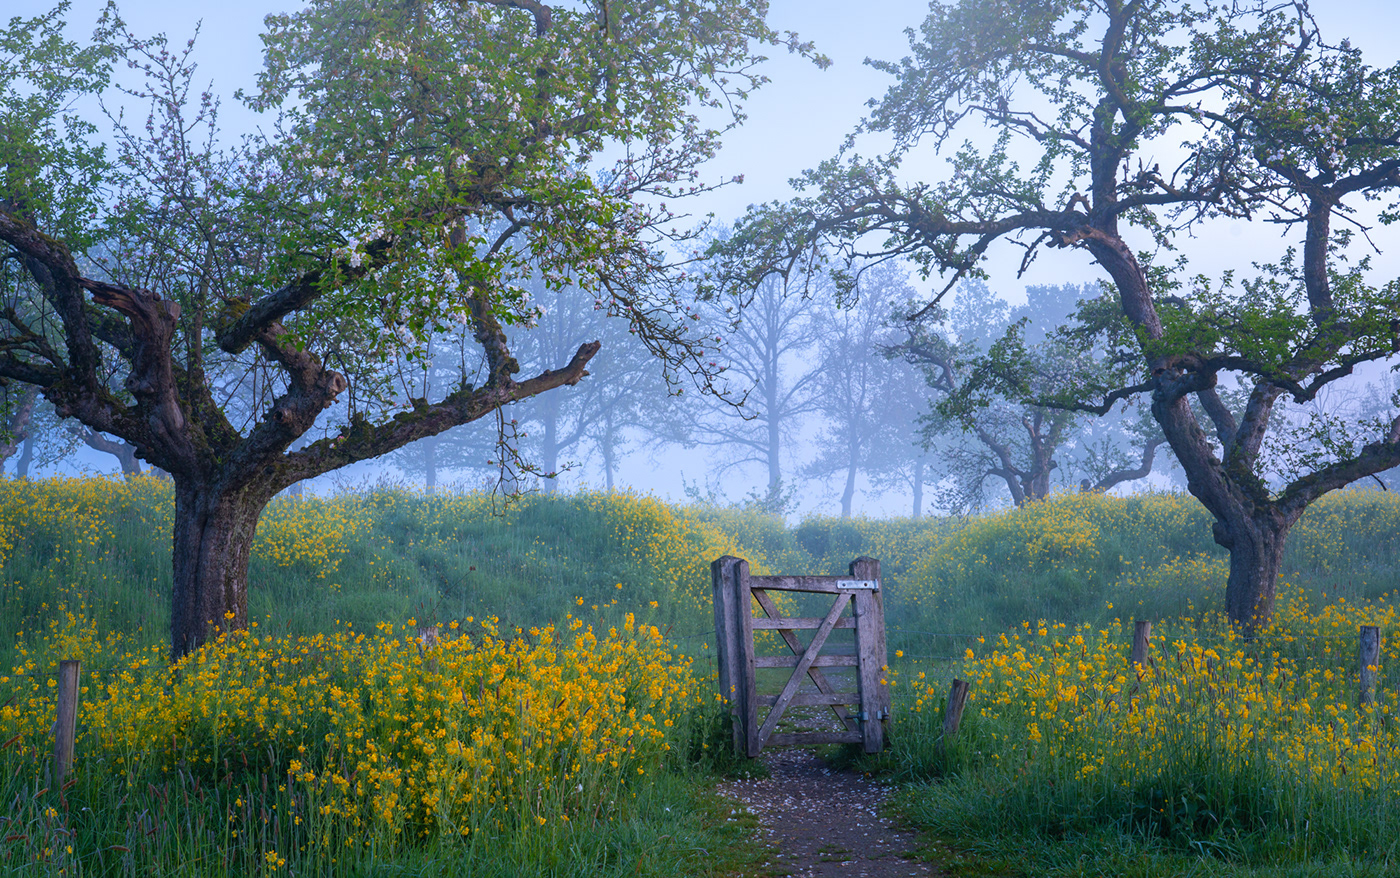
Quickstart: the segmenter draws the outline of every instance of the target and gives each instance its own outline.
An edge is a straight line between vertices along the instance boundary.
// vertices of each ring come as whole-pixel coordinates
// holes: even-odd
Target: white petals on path
[[[801,878],[825,878],[829,876],[892,878],[899,876],[932,876],[942,873],[930,864],[912,857],[918,841],[914,832],[897,827],[894,821],[878,813],[891,787],[873,781],[855,772],[831,770],[809,750],[772,750],[759,757],[772,772],[769,778],[720,783],[718,791],[736,802],[736,808],[753,813],[773,850],[771,861],[772,874]]]

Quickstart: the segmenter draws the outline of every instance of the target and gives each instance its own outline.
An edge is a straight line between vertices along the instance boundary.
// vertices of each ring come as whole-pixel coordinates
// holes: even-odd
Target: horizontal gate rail
[[[775,733],[768,739],[767,744],[771,746],[799,746],[806,747],[833,744],[863,744],[863,736],[858,732],[805,732],[803,733]]]
[[[789,703],[795,706],[831,706],[860,704],[859,693],[822,693],[797,693]],[[759,706],[775,706],[779,700],[777,695],[759,695],[758,700]]]
[[[754,629],[814,629],[819,627],[822,620],[811,618],[768,617],[770,618],[755,618],[752,624]],[[846,617],[837,621],[835,628],[840,629],[854,629],[856,625],[855,618]]]
[[[859,667],[859,655],[820,655],[811,663],[810,667]],[[754,663],[757,668],[796,668],[800,662],[799,656],[755,656]]]

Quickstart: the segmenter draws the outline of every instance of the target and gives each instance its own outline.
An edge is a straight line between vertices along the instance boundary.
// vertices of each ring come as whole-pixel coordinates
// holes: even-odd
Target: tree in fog
[[[26,478],[33,454],[33,438],[35,409],[40,400],[39,387],[27,384],[9,383],[0,388],[0,411],[4,414],[3,433],[0,437],[0,466],[18,452],[22,454],[15,474],[20,478]]]
[[[1023,269],[1043,246],[1079,252],[1105,273],[1116,308],[1086,326],[1117,368],[1112,380],[1068,386],[1045,402],[1103,415],[1125,399],[1143,396],[1186,476],[1188,489],[1214,517],[1214,538],[1231,553],[1225,603],[1228,617],[1248,636],[1271,619],[1285,539],[1306,508],[1324,494],[1400,464],[1400,411],[1392,409],[1356,435],[1335,435],[1325,420],[1305,422],[1303,439],[1319,453],[1303,458],[1278,456],[1299,442],[1268,442],[1271,428],[1297,432],[1300,418],[1274,414],[1302,408],[1369,361],[1391,363],[1400,345],[1400,284],[1373,281],[1357,219],[1371,202],[1388,223],[1400,198],[1400,66],[1372,68],[1350,42],[1325,40],[1306,3],[1223,2],[1038,5],[1008,15],[1006,5],[962,0],[933,6],[902,61],[876,64],[896,79],[863,127],[892,137],[892,152],[873,162],[848,153],[807,174],[802,198],[757,210],[734,230],[733,245],[764,251],[743,261],[778,264],[839,245],[854,259],[900,254],[949,277],[948,286],[982,266],[995,245],[1021,249]],[[1288,236],[1280,248],[1238,260],[1242,268],[1215,279],[1187,275],[1170,252],[1187,232],[1209,230],[1222,216],[1237,222],[1270,222]],[[957,143],[946,179],[910,183],[901,162],[927,145],[937,150]],[[983,148],[966,142],[963,122],[980,122],[997,133]],[[1219,398],[1222,385],[1248,394],[1239,414]]]
[[[545,476],[540,487],[553,492],[558,484],[554,477],[566,462],[575,463],[587,453],[597,457],[606,488],[614,488],[619,459],[630,437],[646,431],[649,424],[665,417],[664,410],[673,399],[658,364],[626,323],[608,315],[602,303],[564,291],[551,294],[541,288],[536,296],[548,307],[536,330],[521,338],[516,355],[525,364],[551,362],[562,351],[573,350],[586,339],[600,339],[603,347],[590,363],[590,373],[595,379],[581,385],[574,394],[544,396],[522,403],[512,414],[528,434],[521,439],[520,450]]]
[[[1149,475],[1162,440],[1151,427],[1144,436],[1140,417],[1127,413],[1096,419],[1075,411],[1038,404],[1027,400],[1061,393],[1109,368],[1102,351],[1089,350],[1062,335],[1059,325],[1075,312],[1080,299],[1090,300],[1100,295],[1096,285],[1028,286],[1026,304],[1013,308],[980,280],[964,281],[945,320],[942,309],[934,309],[907,325],[905,337],[893,348],[909,363],[922,369],[930,402],[922,421],[922,437],[945,467],[939,491],[940,505],[951,511],[980,509],[990,500],[989,483],[1000,486],[1015,506],[1047,497],[1056,484],[1079,486],[1082,490],[1105,491],[1121,483]]]
[[[835,475],[841,482],[841,518],[851,518],[858,474],[893,473],[898,466],[890,457],[907,458],[914,439],[891,406],[911,375],[900,375],[884,352],[894,339],[890,321],[899,317],[897,309],[915,296],[903,266],[888,261],[860,272],[853,302],[813,322],[812,338],[819,376],[813,391],[813,410],[816,414],[815,457],[803,468],[809,476],[824,479]],[[912,475],[912,489],[921,495],[920,475]],[[911,443],[910,449],[898,447],[901,442]]]
[[[876,406],[882,420],[882,429],[874,436],[869,453],[867,471],[873,486],[880,491],[907,491],[911,497],[910,516],[918,520],[925,512],[925,488],[936,486],[943,478],[942,466],[935,452],[928,447],[922,430],[922,417],[927,410],[928,401],[922,372],[888,347],[884,349],[886,381],[880,384]],[[901,315],[911,312],[901,308]]]
[[[1374,382],[1369,382],[1357,407],[1358,421],[1372,430],[1377,422],[1382,423],[1394,412],[1400,411],[1400,372],[1393,371]],[[1397,467],[1372,475],[1373,480],[1383,490],[1400,490],[1400,463]]]
[[[495,421],[458,427],[411,444],[390,456],[395,467],[424,477],[431,493],[439,469],[466,474],[469,482],[482,480],[506,491],[526,483],[552,493],[563,470],[585,457],[596,459],[606,489],[614,488],[620,458],[631,438],[646,432],[672,400],[660,366],[624,320],[609,315],[601,303],[570,288],[550,290],[536,277],[525,286],[543,311],[534,328],[520,332],[508,331],[517,360],[527,372],[564,357],[592,339],[602,344],[589,366],[591,381],[581,383],[572,393],[543,396],[514,404],[498,425]],[[429,394],[432,386],[454,386],[464,380],[475,380],[481,365],[469,337],[445,335],[434,339],[431,357],[407,366],[398,380],[406,399]]]
[[[28,478],[31,467],[51,465],[70,457],[82,446],[114,457],[122,475],[129,479],[143,474],[142,464],[132,444],[106,435],[74,420],[60,418],[40,394],[39,388],[27,384],[11,383],[3,388],[4,397],[0,402],[0,410],[7,413],[0,445],[0,465],[15,457],[15,478]]]
[[[394,391],[400,406],[414,406],[414,400],[429,400],[478,377],[484,362],[472,344],[467,330],[463,327],[460,331],[436,333],[428,340],[419,356],[397,361],[392,364]],[[457,458],[456,448],[450,451],[445,448],[454,432],[463,428],[459,427],[414,441],[389,454],[386,460],[405,472],[422,477],[425,492],[432,495],[437,490],[440,468],[451,469]],[[481,423],[470,426],[475,432],[496,434]],[[467,357],[475,358],[469,365]]]
[[[248,103],[279,116],[261,135],[224,147],[217,129],[218,101],[194,80],[193,50],[133,36],[108,11],[89,47],[63,39],[63,8],[34,19],[12,19],[0,45],[0,260],[3,266],[0,377],[39,386],[59,415],[130,443],[174,479],[172,653],[177,658],[200,646],[215,629],[247,625],[247,563],[257,521],[268,499],[293,484],[494,414],[510,403],[579,383],[599,346],[593,341],[524,379],[506,329],[529,330],[540,312],[520,284],[532,274],[605,302],[671,369],[707,380],[681,297],[687,292],[668,253],[685,243],[666,204],[702,188],[696,174],[760,77],[753,47],[778,44],[810,52],[766,27],[763,4],[720,0],[681,3],[603,0],[552,6],[530,0],[398,3],[340,0],[268,17],[263,70]],[[385,363],[422,352],[429,338],[461,319],[487,363],[480,379],[400,407]],[[265,402],[241,425],[223,409],[217,379],[252,350],[268,365]],[[144,125],[113,118],[111,152],[97,144],[97,125],[79,114],[103,93],[148,110]],[[134,77],[108,90],[113,75]],[[611,162],[601,176],[584,169]]]
[[[799,430],[806,417],[817,410],[823,370],[812,360],[817,335],[818,293],[804,280],[791,280],[775,274],[759,279],[751,288],[730,288],[732,295],[721,295],[697,307],[696,318],[716,344],[713,363],[723,371],[715,383],[718,394],[691,398],[689,406],[677,410],[680,421],[673,417],[669,438],[686,446],[717,449],[718,472],[757,470],[765,480],[762,492],[752,492],[761,507],[774,511],[784,509],[794,492],[791,464]]]

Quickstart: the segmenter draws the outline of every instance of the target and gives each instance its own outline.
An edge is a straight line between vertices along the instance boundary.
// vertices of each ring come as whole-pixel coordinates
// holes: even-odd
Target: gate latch
[[[879,590],[880,584],[880,580],[847,580],[843,579],[837,581],[838,588],[849,589],[856,589]]]

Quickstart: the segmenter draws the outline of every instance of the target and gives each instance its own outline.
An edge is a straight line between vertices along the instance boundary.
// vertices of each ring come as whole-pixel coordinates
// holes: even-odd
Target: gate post
[[[751,758],[756,757],[761,749],[758,718],[758,699],[756,683],[756,661],[754,647],[753,620],[753,599],[749,563],[744,559],[740,559],[734,567],[735,601],[738,609],[739,625],[738,637],[743,651],[741,664],[742,688],[741,708],[743,713],[747,755]]]
[[[887,661],[881,590],[877,589],[859,590],[854,594],[860,699],[862,744],[864,752],[870,754],[881,752],[885,745],[885,727],[889,714],[890,702],[885,678]],[[849,569],[851,576],[856,579],[880,582],[880,561],[862,556],[850,563]]]
[[[744,652],[740,642],[740,629],[738,593],[738,565],[742,562],[738,558],[726,555],[714,561],[711,566],[713,592],[719,691],[727,706],[731,718],[733,747],[737,753],[745,751],[743,695],[746,689],[743,670]]]

